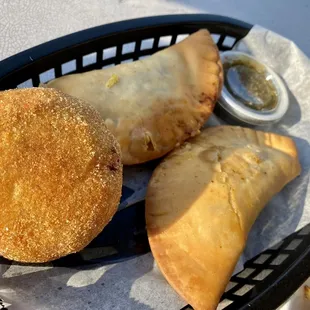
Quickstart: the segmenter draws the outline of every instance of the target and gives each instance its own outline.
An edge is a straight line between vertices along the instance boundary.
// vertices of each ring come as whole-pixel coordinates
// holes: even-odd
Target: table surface
[[[310,24],[310,0],[304,0],[203,0],[88,0],[72,0],[68,1],[58,0],[0,0],[0,60],[31,47],[60,36],[91,27],[115,21],[144,16],[168,14],[195,13],[209,13],[229,16],[243,20],[253,24],[259,24],[264,27],[272,30],[294,41],[306,54],[310,57],[310,38],[308,31]]]
[[[0,0],[0,60],[4,59],[26,49],[58,37],[87,28],[115,21],[145,16],[168,14],[201,13],[209,13],[229,16],[255,24],[259,24],[284,36],[295,42],[309,58],[310,54],[310,37],[308,33],[310,26],[310,0],[304,0],[225,0],[111,0],[72,0],[68,1],[58,0]],[[284,309],[291,308],[287,304]]]

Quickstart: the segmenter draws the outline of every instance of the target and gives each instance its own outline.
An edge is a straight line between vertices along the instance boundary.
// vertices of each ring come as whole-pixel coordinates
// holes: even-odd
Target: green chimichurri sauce
[[[273,82],[268,77],[265,68],[261,65],[244,57],[241,57],[237,59],[223,64],[225,77],[224,84],[233,97],[249,108],[260,111],[266,111],[274,109],[276,107],[278,100],[277,92]]]

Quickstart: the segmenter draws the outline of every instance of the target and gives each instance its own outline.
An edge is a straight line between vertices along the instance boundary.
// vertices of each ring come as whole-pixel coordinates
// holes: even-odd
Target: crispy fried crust
[[[46,262],[80,250],[86,246],[104,228],[116,211],[121,194],[122,176],[122,169],[119,145],[106,127],[98,113],[85,102],[52,89],[35,88],[0,92],[0,214],[0,255],[13,260],[24,262]]]
[[[68,75],[51,81],[43,86],[56,88],[89,102],[100,112],[108,127],[116,137],[121,146],[123,163],[128,165],[142,163],[162,156],[187,139],[198,134],[201,127],[209,117],[221,91],[223,80],[223,73],[218,50],[207,30],[200,30],[178,44],[161,51],[146,59],[127,64],[123,64],[103,70],[95,70],[81,74]]]
[[[199,135],[168,155],[156,169],[149,184],[146,200],[146,216],[148,236],[152,252],[161,270],[168,281],[181,296],[196,309],[210,310],[215,309],[244,248],[249,230],[262,209],[271,198],[300,173],[300,167],[294,142],[289,138],[270,133],[265,133],[239,127],[222,126],[206,129]]]

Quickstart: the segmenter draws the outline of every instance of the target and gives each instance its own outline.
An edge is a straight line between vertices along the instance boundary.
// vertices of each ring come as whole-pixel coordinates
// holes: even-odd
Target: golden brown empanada
[[[110,130],[116,137],[121,146],[123,163],[128,165],[142,163],[162,156],[191,136],[195,136],[213,111],[214,105],[220,93],[222,85],[222,66],[220,62],[218,50],[207,30],[201,30],[175,45],[157,53],[146,59],[101,70],[94,70],[86,73],[69,75],[51,81],[43,86],[56,88],[73,96],[84,99],[93,105],[101,114]]]
[[[290,138],[270,133],[266,133],[238,127],[221,126],[205,129],[202,133],[169,154],[155,170],[148,188],[146,203],[146,217],[148,234],[152,252],[161,270],[168,281],[180,295],[196,309],[210,310],[215,309],[245,246],[248,233],[257,216],[269,200],[301,172],[295,143]]]

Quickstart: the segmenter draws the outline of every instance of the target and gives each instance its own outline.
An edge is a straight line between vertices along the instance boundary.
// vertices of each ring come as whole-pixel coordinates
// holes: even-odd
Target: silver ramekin
[[[267,66],[248,54],[236,51],[229,51],[221,53],[221,60],[223,65],[227,62],[231,62],[241,57],[246,60],[264,66],[267,77],[273,84],[276,90],[278,101],[274,109],[265,111],[257,111],[248,107],[231,95],[224,84],[221,96],[219,100],[219,114],[225,115],[225,121],[236,124],[263,125],[275,123],[281,120],[287,111],[289,104],[289,100],[287,90],[283,82],[275,72]]]

